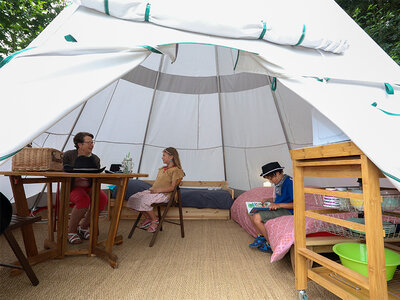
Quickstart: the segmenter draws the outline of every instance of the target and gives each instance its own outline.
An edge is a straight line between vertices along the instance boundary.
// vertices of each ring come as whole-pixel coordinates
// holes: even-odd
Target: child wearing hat
[[[275,185],[275,191],[276,199],[272,203],[273,199],[264,199],[260,202],[271,202],[267,211],[259,211],[259,212],[249,216],[252,223],[258,234],[256,238],[249,246],[251,248],[255,248],[265,252],[273,252],[269,244],[267,233],[264,225],[267,221],[281,216],[293,214],[293,185],[292,178],[284,173],[282,168],[278,162],[272,162],[262,166],[262,172],[260,176],[269,180],[273,184]]]

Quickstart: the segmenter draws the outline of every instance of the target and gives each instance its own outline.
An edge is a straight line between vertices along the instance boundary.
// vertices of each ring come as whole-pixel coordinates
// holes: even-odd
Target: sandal
[[[146,219],[140,223],[137,227],[141,229],[145,229],[150,226],[151,222],[151,219],[149,218],[147,219]]]
[[[68,242],[71,244],[78,244],[82,243],[82,241],[78,234],[76,233],[68,233]]]
[[[89,240],[90,238],[90,232],[89,228],[85,229],[84,229],[80,226],[78,226],[78,234],[81,238],[85,240]]]
[[[262,244],[265,244],[266,240],[264,236],[260,235],[258,235],[254,241],[250,244],[249,245],[250,248],[258,248],[264,245]]]
[[[266,241],[262,246],[258,247],[258,250],[263,251],[261,252],[271,253],[273,252],[270,246]]]
[[[151,221],[151,223],[147,229],[147,232],[153,233],[154,232],[157,230],[159,224],[159,220],[153,220],[155,221]]]

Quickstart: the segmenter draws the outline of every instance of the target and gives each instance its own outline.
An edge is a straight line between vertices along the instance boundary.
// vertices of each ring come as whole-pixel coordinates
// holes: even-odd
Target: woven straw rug
[[[149,248],[151,234],[138,229],[130,240],[127,236],[133,221],[121,220],[118,232],[124,236],[124,244],[114,247],[114,252],[119,258],[119,267],[113,270],[107,262],[97,257],[77,256],[69,256],[64,259],[49,260],[32,267],[40,281],[39,286],[33,287],[25,274],[10,277],[10,269],[0,267],[0,299],[283,299],[298,299],[298,294],[294,284],[294,276],[288,256],[274,264],[269,262],[270,255],[249,248],[248,244],[253,240],[235,221],[206,220],[185,222],[185,238],[181,239],[179,226],[166,224],[158,236],[154,246]],[[308,284],[307,292],[309,299],[322,299],[326,300],[338,298],[323,288],[312,282]],[[3,236],[0,236],[0,262],[15,262],[13,254]],[[36,239],[40,249],[43,249],[43,240],[47,234],[46,223],[34,225]],[[107,221],[102,217],[100,239],[105,238]],[[17,239],[21,242],[21,234],[16,230]],[[74,247],[86,247],[87,241],[82,244]]]

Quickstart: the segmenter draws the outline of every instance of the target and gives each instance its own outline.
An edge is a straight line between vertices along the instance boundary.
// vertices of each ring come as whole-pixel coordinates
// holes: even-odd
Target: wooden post
[[[293,179],[294,187],[293,185],[294,205],[294,221],[295,243],[295,284],[297,290],[303,290],[307,288],[307,259],[299,254],[298,249],[306,247],[305,222],[305,206],[304,183],[304,172],[303,168],[298,166],[296,160],[293,160]]]
[[[385,262],[384,247],[381,205],[380,187],[378,174],[379,174],[378,168],[364,155],[361,156],[362,162],[363,193],[364,201],[364,211],[366,230],[366,240],[367,250],[370,299],[377,299],[384,300],[388,299]]]

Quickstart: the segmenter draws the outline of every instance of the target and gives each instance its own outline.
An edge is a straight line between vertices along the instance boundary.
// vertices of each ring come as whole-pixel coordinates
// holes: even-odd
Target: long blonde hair
[[[178,152],[174,147],[167,147],[162,151],[168,154],[173,156],[173,161],[175,166],[182,170],[182,168]]]

